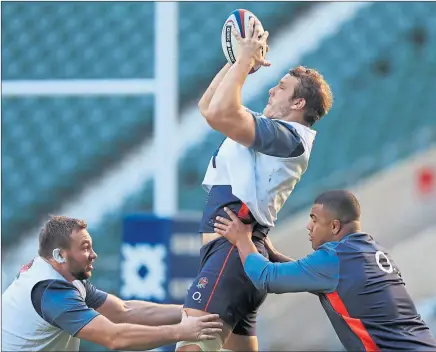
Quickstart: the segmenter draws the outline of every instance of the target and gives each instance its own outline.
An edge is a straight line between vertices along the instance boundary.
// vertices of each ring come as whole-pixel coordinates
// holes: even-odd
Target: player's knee
[[[189,352],[187,351],[193,352],[206,351],[210,352],[215,351],[220,351],[223,346],[223,342],[221,336],[218,334],[216,334],[216,338],[214,340],[192,341],[182,341],[177,343],[176,348],[176,352]]]
[[[257,336],[250,336],[240,335],[232,333],[228,339],[224,342],[223,349],[228,350],[235,352],[242,351],[246,352],[251,351],[258,351],[258,341]]]
[[[198,352],[202,351],[200,346],[194,344],[191,344],[187,345],[180,345],[182,346],[177,345],[176,350],[176,352]]]

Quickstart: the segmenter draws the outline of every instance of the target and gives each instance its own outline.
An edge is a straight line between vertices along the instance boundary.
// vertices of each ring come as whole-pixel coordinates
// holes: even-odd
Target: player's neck
[[[340,239],[348,235],[360,232],[361,230],[360,222],[356,221],[353,221],[349,223],[344,225],[339,235]]]
[[[289,115],[282,117],[279,119],[289,122],[295,122],[307,127],[310,128],[311,126],[306,122],[302,116],[298,114],[298,115],[291,112]]]
[[[45,261],[52,266],[52,268],[65,278],[65,280],[70,281],[68,282],[73,282],[75,279],[63,266],[52,259],[42,258]]]

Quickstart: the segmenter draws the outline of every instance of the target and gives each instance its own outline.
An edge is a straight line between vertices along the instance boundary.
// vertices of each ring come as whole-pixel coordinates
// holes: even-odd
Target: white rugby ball
[[[231,64],[235,63],[238,53],[239,45],[236,39],[232,33],[232,27],[236,28],[241,37],[245,38],[245,34],[248,32],[249,22],[250,18],[254,17],[257,18],[253,13],[247,10],[243,9],[237,9],[232,12],[227,19],[224,24],[222,31],[221,43],[224,54],[228,62]],[[257,65],[250,70],[250,74],[251,74],[257,71],[262,65]],[[262,35],[265,29],[261,28],[261,33]],[[263,48],[264,54],[267,48]]]

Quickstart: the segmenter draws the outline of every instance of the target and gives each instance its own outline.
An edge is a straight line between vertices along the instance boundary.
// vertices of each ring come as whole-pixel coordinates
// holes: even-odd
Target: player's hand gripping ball
[[[254,40],[258,41],[257,44],[261,46],[260,48],[259,57],[250,72],[250,74],[255,73],[261,66],[268,66],[271,64],[264,59],[268,49],[266,42],[266,37],[269,35],[264,30],[261,23],[252,12],[243,9],[239,9],[232,12],[225,22],[222,31],[221,43],[224,54],[228,62],[231,64],[235,63],[239,53],[240,47],[240,40],[243,38],[250,39],[245,36],[250,33],[257,36]],[[256,29],[253,29],[254,21],[249,19],[257,20]]]

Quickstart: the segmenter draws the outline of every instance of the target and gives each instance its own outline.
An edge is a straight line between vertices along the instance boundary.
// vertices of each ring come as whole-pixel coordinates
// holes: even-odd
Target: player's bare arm
[[[268,252],[269,260],[272,262],[277,262],[281,263],[286,262],[292,262],[296,260],[294,259],[293,259],[279,252],[273,245],[269,237],[265,237],[265,246]]]
[[[264,32],[261,36],[261,26],[259,21],[251,19],[250,27],[245,38],[241,38],[237,31],[232,32],[237,39],[240,46],[238,58],[225,75],[215,92],[210,103],[206,118],[207,121],[211,127],[237,142],[245,146],[250,147],[253,143],[255,139],[255,124],[252,115],[242,106],[241,99],[241,93],[242,87],[250,71],[254,65],[259,64],[267,67],[271,64],[262,57],[262,48],[266,46],[266,41],[268,37],[268,32]]]
[[[117,350],[146,350],[155,348],[164,345],[175,343],[181,340],[191,340],[195,341],[204,340],[211,340],[215,338],[215,334],[221,332],[222,323],[217,321],[219,315],[208,315],[200,317],[190,317],[184,316],[180,324],[155,327],[124,323],[116,324],[112,322],[101,314],[93,319],[78,332],[77,337],[102,345],[110,349]]]
[[[198,106],[201,113],[204,117],[208,117],[208,111],[210,103],[219,85],[229,70],[231,66],[228,62],[218,73],[214,78],[200,100]]]
[[[180,305],[159,304],[150,302],[134,300],[124,301],[113,295],[108,295],[106,301],[96,310],[114,323],[125,323],[154,326],[175,324],[180,323],[182,316],[182,306]]]

